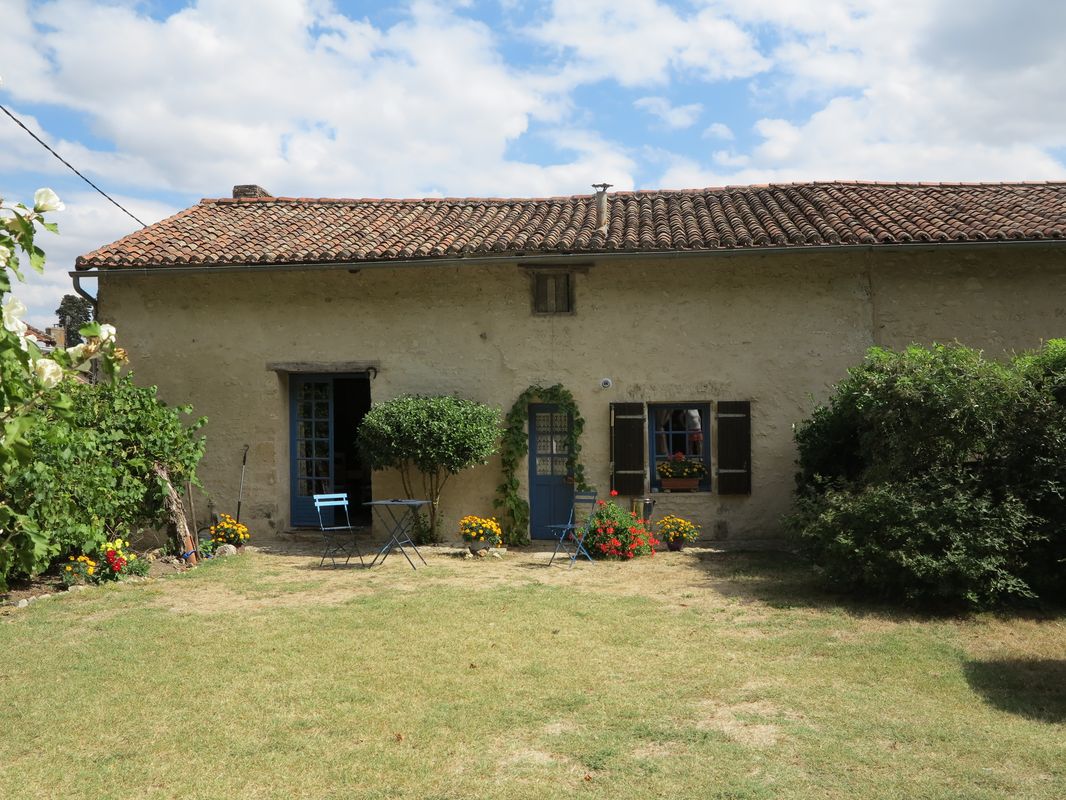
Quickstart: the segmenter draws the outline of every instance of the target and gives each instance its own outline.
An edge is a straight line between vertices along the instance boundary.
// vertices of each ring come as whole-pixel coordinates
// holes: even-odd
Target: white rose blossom
[[[8,247],[0,245],[0,266],[6,265],[10,259],[11,255],[11,251]]]
[[[40,213],[52,211],[63,211],[65,207],[64,203],[60,200],[54,191],[49,188],[41,188],[36,191],[34,197],[34,211]]]
[[[66,352],[73,362],[81,361],[84,358],[87,347],[85,343],[81,343],[72,347],[66,348]]]
[[[108,324],[101,324],[99,337],[101,344],[115,341],[117,331],[116,330],[115,326]]]
[[[44,388],[49,389],[55,387],[63,378],[64,372],[61,366],[51,359],[41,358],[34,365],[34,371],[38,380]]]
[[[9,331],[16,334],[21,340],[23,338],[27,329],[26,323],[20,319],[26,312],[26,306],[17,298],[10,295],[3,305],[2,312],[3,327]]]

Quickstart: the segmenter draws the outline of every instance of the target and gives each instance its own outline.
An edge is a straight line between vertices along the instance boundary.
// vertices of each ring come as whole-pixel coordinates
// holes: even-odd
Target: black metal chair
[[[348,497],[346,493],[313,495],[324,541],[324,548],[319,567],[323,566],[326,559],[330,559],[335,569],[337,565],[337,557],[342,554],[346,557],[343,565],[347,566],[353,554],[358,556],[361,565],[366,566],[358,546],[355,532],[351,525],[348,507]],[[322,512],[322,508],[344,508],[345,524],[325,525]]]

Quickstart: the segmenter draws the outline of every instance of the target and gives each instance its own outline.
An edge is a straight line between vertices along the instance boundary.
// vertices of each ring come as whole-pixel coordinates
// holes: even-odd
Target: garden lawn
[[[694,550],[623,564],[578,565],[574,570],[546,566],[547,554],[510,553],[503,559],[467,560],[430,552],[429,566],[414,573],[397,557],[376,570],[318,570],[316,557],[249,552],[164,581],[102,588],[0,611],[0,798],[547,798],[1061,798],[1066,796],[1066,625],[1062,616],[935,619],[846,604],[818,591],[805,565],[783,554],[734,555]]]

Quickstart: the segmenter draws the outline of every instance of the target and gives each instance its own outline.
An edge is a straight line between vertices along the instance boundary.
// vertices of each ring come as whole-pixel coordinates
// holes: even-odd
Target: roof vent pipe
[[[609,210],[606,193],[606,191],[614,185],[605,183],[591,185],[597,190],[595,198],[596,206],[596,226],[597,230],[606,232],[609,222]]]

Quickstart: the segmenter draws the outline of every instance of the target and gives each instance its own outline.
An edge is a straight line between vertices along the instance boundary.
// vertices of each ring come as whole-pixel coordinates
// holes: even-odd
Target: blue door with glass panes
[[[313,495],[332,492],[334,483],[332,441],[333,415],[333,376],[291,375],[290,380],[291,524],[295,527],[318,526],[319,518],[313,502]],[[323,521],[328,525],[333,524],[333,509],[323,508]]]
[[[554,405],[540,404],[530,404],[529,409],[529,453],[530,527],[532,539],[548,539],[556,537],[548,526],[568,523],[573,504],[573,480],[568,468],[569,453],[569,436],[572,423],[571,415]]]

